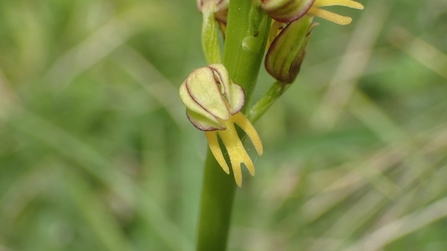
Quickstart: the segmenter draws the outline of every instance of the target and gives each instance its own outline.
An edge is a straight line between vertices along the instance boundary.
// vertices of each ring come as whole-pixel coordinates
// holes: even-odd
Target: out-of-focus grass
[[[203,135],[188,124],[177,95],[177,87],[190,70],[205,64],[200,47],[200,17],[193,1],[0,1],[0,250],[14,251],[89,250],[193,250],[205,147]],[[341,27],[318,19],[321,25],[314,31],[301,75],[285,95],[257,124],[265,146],[265,155],[256,159],[257,175],[253,178],[247,177],[238,193],[229,250],[446,250],[447,244],[445,238],[447,209],[445,180],[447,176],[447,58],[446,36],[447,4],[440,1],[365,1],[365,11],[339,10],[354,15],[353,25]],[[258,96],[267,89],[272,80],[264,71],[260,77]]]

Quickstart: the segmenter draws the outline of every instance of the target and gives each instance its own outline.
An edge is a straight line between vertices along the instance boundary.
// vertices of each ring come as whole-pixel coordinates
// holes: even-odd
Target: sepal
[[[270,17],[279,22],[286,23],[292,22],[304,16],[312,6],[316,0],[261,0],[261,8],[268,13]]]
[[[306,16],[291,23],[286,26],[274,40],[270,46],[266,55],[265,64],[266,70],[276,79],[286,84],[291,83],[295,80],[300,70],[301,65],[305,55],[305,49],[309,39],[311,31],[316,25],[311,23],[313,18],[309,16]]]

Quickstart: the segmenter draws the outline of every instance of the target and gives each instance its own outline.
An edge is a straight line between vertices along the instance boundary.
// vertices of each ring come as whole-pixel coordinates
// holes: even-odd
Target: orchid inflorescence
[[[251,122],[242,114],[241,110],[245,104],[245,93],[243,88],[230,79],[230,75],[225,67],[221,62],[220,48],[218,36],[218,29],[225,36],[229,3],[230,0],[197,0],[198,9],[203,14],[202,37],[202,45],[205,56],[210,65],[194,70],[180,86],[180,97],[186,107],[188,120],[198,129],[204,131],[211,151],[218,163],[226,173],[231,172],[220,146],[221,144],[225,146],[237,186],[242,186],[242,177],[241,164],[244,163],[251,175],[255,174],[254,164],[244,148],[235,126],[236,125],[246,133],[252,142],[258,154],[262,156],[263,150],[261,140]],[[267,71],[278,81],[274,84],[282,85],[281,90],[285,90],[284,86],[290,85],[299,73],[311,32],[317,24],[313,22],[313,17],[319,17],[341,25],[349,24],[353,19],[326,10],[321,7],[334,6],[342,6],[357,9],[363,9],[363,5],[353,0],[253,0],[252,7],[265,13],[273,19],[268,38],[266,58],[264,62]],[[254,15],[253,21],[254,27],[263,21]],[[257,28],[250,26],[252,30]]]

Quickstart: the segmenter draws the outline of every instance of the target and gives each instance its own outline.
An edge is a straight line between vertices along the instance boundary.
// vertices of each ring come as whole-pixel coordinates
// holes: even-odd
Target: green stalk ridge
[[[248,109],[251,96],[256,84],[257,78],[264,53],[267,40],[267,36],[270,25],[270,20],[257,6],[253,5],[253,1],[247,0],[231,0],[229,8],[228,20],[224,50],[224,64],[228,70],[231,78],[234,82],[242,86],[245,92],[246,100],[244,110]],[[227,175],[221,168],[210,151],[208,149],[204,172],[204,178],[201,199],[197,245],[197,251],[222,251],[226,250],[232,210],[236,187],[233,174]]]

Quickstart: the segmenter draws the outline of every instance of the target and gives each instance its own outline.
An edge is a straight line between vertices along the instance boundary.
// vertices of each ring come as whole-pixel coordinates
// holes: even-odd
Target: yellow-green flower
[[[351,24],[352,18],[334,13],[324,9],[321,7],[334,6],[342,6],[357,9],[364,9],[363,5],[353,0],[261,0],[261,6],[271,17],[277,21],[285,23],[290,23],[304,16],[304,15],[317,16],[338,24],[342,25]]]
[[[251,175],[255,175],[255,170],[253,162],[247,153],[236,131],[235,124],[243,130],[248,136],[252,142],[258,154],[262,156],[263,150],[262,143],[258,134],[253,126],[244,115],[240,111],[245,103],[245,95],[242,87],[232,82],[226,69],[222,64],[211,64],[211,65],[194,70],[181,85],[179,91],[180,97],[187,109],[187,117],[196,128],[205,132],[209,147],[215,158],[224,171],[228,174],[230,173],[229,168],[220,148],[218,136],[227,150],[235,180],[238,186],[242,186],[242,177],[241,164],[244,163]]]

